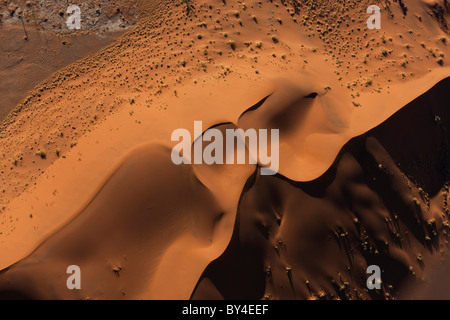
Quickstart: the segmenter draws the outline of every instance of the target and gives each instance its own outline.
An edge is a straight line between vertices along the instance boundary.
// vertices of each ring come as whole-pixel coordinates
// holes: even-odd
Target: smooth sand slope
[[[447,66],[447,9],[444,2],[406,1],[394,2],[387,6],[382,1],[382,30],[368,30],[366,25],[368,1],[169,1],[139,1],[140,23],[100,53],[72,64],[34,88],[5,121],[0,132],[1,161],[0,192],[0,296],[24,298],[111,299],[212,299],[397,298],[409,280],[425,280],[446,253],[448,170],[448,128],[450,119],[446,107],[450,70]],[[194,120],[203,120],[203,128],[280,129],[280,173],[274,177],[259,176],[258,165],[174,165],[170,159],[172,131],[181,127],[193,131]],[[367,292],[365,270],[369,264],[379,264],[383,270],[383,290]],[[74,263],[82,268],[82,290],[69,292],[66,287],[66,267]]]
[[[448,218],[447,197],[450,173],[449,132],[449,112],[447,106],[449,78],[409,104],[376,128],[350,141],[345,145],[328,171],[318,179],[310,182],[295,182],[281,175],[274,177],[252,176],[242,193],[233,237],[226,251],[206,269],[193,295],[197,299],[220,297],[228,299],[259,299],[263,297],[270,299],[326,299],[333,298],[348,299],[389,298],[398,296],[403,285],[409,280],[421,278],[427,270],[434,270],[431,256],[445,257],[448,252]],[[382,266],[383,290],[370,292],[364,286],[367,266],[372,264]],[[420,297],[420,285],[414,291],[408,291],[408,297]]]

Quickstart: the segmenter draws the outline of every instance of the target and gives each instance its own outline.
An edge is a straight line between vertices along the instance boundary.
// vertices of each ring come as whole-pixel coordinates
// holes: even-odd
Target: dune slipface
[[[449,2],[412,0],[373,3],[368,1],[249,1],[159,0],[130,2],[124,1],[77,3],[85,17],[81,30],[66,30],[57,24],[64,21],[64,2],[32,1],[22,7],[0,1],[0,38],[9,40],[0,46],[0,73],[13,74],[13,70],[31,70],[0,84],[0,94],[14,106],[0,127],[0,299],[186,299],[199,300],[410,299],[447,298],[448,234],[450,227],[448,201],[450,173],[450,109],[450,69],[447,65]],[[368,266],[377,266],[381,269],[380,289],[368,286]],[[376,4],[380,9],[381,28],[370,27],[368,8]],[[40,52],[33,61],[27,50],[42,47],[39,37],[48,36],[46,51],[54,49],[51,56]],[[89,47],[90,41],[110,30],[123,30]],[[71,287],[70,276],[74,266],[82,273],[78,286]],[[53,73],[40,73],[30,65],[50,65]],[[56,14],[30,28],[34,16],[50,15]],[[174,153],[182,138],[184,147],[174,162]],[[28,28],[28,39],[14,36]],[[243,132],[227,141],[228,132]],[[264,163],[269,154],[275,163]]]
[[[65,298],[118,298],[125,296],[132,298],[149,298],[148,289],[151,285],[151,278],[157,267],[157,262],[163,259],[162,254],[178,241],[189,250],[208,245],[221,215],[220,209],[209,192],[196,178],[192,171],[185,167],[177,167],[167,160],[168,150],[157,146],[145,146],[127,156],[93,198],[91,202],[69,224],[47,240],[27,258],[2,272],[2,288],[6,288],[6,294],[14,294],[46,299]],[[68,291],[65,284],[58,280],[65,277],[65,270],[68,265],[78,265],[84,272],[83,291]],[[177,262],[172,261],[172,266],[187,268],[189,254]]]
[[[402,284],[423,273],[432,254],[447,249],[448,211],[445,198],[447,192],[450,165],[448,138],[449,113],[446,104],[449,79],[446,79],[406,106],[378,127],[348,142],[341,151],[331,168],[321,177],[311,182],[295,182],[281,175],[269,178],[256,175],[250,178],[241,197],[235,229],[230,245],[221,257],[211,263],[205,271],[193,295],[194,300],[220,296],[229,299],[296,299],[319,298],[361,299],[398,297]],[[383,265],[383,291],[370,293],[365,286],[367,265]],[[416,259],[420,253],[424,260]]]

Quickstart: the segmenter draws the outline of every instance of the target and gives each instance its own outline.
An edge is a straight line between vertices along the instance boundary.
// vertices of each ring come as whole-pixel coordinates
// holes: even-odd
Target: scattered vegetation
[[[236,50],[236,42],[234,40],[230,40],[229,43],[230,46],[232,50]]]

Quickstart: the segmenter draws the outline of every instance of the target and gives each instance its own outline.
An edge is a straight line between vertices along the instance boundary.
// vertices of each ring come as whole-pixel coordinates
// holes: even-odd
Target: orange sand
[[[0,186],[0,297],[63,299],[311,299],[322,298],[359,299],[398,298],[408,282],[421,279],[434,270],[436,256],[447,254],[448,212],[444,200],[448,190],[448,135],[449,115],[446,109],[450,71],[445,26],[432,12],[433,1],[404,0],[409,9],[405,17],[397,1],[382,9],[382,30],[368,30],[366,25],[368,1],[345,2],[337,1],[193,1],[192,8],[171,0],[139,1],[140,23],[106,48],[59,71],[30,92],[5,121],[0,131],[1,165]],[[259,176],[256,165],[194,165],[176,166],[170,161],[171,133],[181,127],[192,131],[194,120],[202,120],[204,129],[221,123],[220,129],[233,128],[280,129],[280,173],[272,177]],[[365,288],[366,267],[378,263],[383,269],[383,290],[370,292]],[[70,291],[65,287],[66,267],[75,263],[82,268],[82,290]],[[267,96],[265,103],[249,110]]]

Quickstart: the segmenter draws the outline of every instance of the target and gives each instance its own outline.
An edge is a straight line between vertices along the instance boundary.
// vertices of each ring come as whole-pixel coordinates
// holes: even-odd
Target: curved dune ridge
[[[387,298],[399,296],[405,283],[434,273],[432,254],[445,255],[448,251],[447,238],[449,211],[446,198],[450,179],[449,111],[446,107],[450,82],[449,77],[406,106],[376,128],[348,142],[340,152],[333,165],[322,177],[310,182],[295,182],[281,175],[273,177],[252,176],[242,193],[233,237],[226,251],[205,270],[193,294],[193,299],[223,298],[228,299],[282,299],[333,298],[348,299]],[[383,286],[381,291],[368,291],[365,285],[367,265],[382,265]],[[403,292],[406,297],[428,297],[420,292],[422,285],[416,285],[413,290]],[[432,297],[441,298],[449,295],[442,290],[440,297],[433,293]]]
[[[312,182],[295,182],[281,175],[270,177],[259,176],[258,170],[230,168],[203,166],[177,166],[169,161],[169,149],[155,145],[140,147],[127,156],[76,218],[37,248],[31,255],[0,273],[1,297],[53,298],[150,298],[175,297],[175,286],[184,289],[188,295],[199,276],[198,271],[217,255],[237,212],[231,241],[222,255],[207,266],[191,298],[260,299],[264,297],[277,299],[310,298],[380,298],[399,295],[402,283],[414,274],[419,278],[434,251],[446,252],[445,242],[449,216],[444,195],[448,189],[450,174],[449,132],[450,114],[447,107],[449,77],[399,111],[381,125],[346,144],[327,173]],[[231,186],[237,186],[236,180],[225,186],[213,182],[251,174],[238,198],[227,198],[238,202],[237,211],[224,212],[217,200]],[[70,292],[61,280],[65,275],[65,267],[75,261],[83,270],[83,290]],[[383,290],[369,293],[365,287],[365,269],[372,264],[383,265]],[[195,174],[204,176],[202,184]],[[225,128],[233,125],[219,125]]]
[[[0,298],[57,299],[387,299],[418,294],[447,253],[448,210],[447,199],[450,172],[448,90],[450,83],[450,68],[446,66],[448,10],[435,15],[437,6],[445,7],[444,1],[406,1],[382,4],[382,30],[368,30],[366,9],[370,2],[324,1],[160,1],[139,1],[139,24],[101,52],[66,67],[30,92],[5,121],[0,132],[0,147],[5,155],[0,161]],[[211,128],[224,134],[229,129],[278,129],[280,133],[280,166],[276,176],[262,176],[260,158],[256,164],[195,164],[175,165],[171,159],[173,131],[182,127],[192,134],[192,151]],[[382,289],[369,291],[366,286],[368,265],[379,265],[382,270]],[[66,268],[77,264],[82,270],[82,290],[68,290]],[[201,136],[194,136],[194,120],[204,123]],[[202,151],[211,146],[203,141]],[[251,149],[245,139],[246,154]]]

